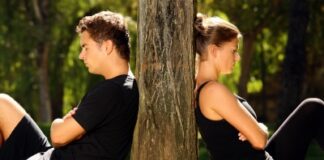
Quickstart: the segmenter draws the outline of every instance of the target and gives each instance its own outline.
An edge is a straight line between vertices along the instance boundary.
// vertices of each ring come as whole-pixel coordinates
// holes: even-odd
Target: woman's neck
[[[208,63],[206,60],[205,62],[201,62],[199,65],[198,74],[197,72],[196,81],[196,85],[199,86],[204,83],[208,81],[218,81],[219,75],[219,73],[215,67],[209,64]]]

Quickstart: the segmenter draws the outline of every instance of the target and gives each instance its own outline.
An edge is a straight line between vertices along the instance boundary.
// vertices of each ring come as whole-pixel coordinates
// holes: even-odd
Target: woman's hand
[[[242,133],[238,133],[239,140],[244,141],[248,140],[247,139]]]
[[[267,126],[262,123],[258,123],[258,124],[263,131],[266,132],[267,136],[269,135],[268,128]],[[247,139],[242,133],[238,133],[239,140],[244,141],[248,140]]]

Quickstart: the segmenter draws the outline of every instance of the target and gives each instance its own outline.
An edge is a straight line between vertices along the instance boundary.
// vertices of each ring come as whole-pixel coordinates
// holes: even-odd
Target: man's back
[[[79,105],[75,115],[72,115],[78,123],[86,130],[86,134],[82,136],[82,138],[71,143],[63,147],[54,150],[51,159],[70,159],[68,160],[77,159],[79,160],[84,159],[125,159],[130,150],[133,135],[133,131],[135,126],[137,117],[139,95],[136,81],[133,76],[125,75],[122,75],[103,81],[85,95]]]

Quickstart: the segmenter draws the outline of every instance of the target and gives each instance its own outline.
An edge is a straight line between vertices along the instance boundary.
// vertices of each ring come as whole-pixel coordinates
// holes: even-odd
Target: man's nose
[[[84,53],[83,48],[79,54],[79,59],[82,60],[84,59]]]

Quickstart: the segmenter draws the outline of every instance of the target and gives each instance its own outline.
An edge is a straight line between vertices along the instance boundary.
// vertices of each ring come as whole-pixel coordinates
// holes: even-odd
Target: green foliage
[[[50,45],[49,62],[49,68],[50,90],[52,98],[63,99],[63,108],[65,113],[70,109],[78,104],[84,94],[92,85],[103,78],[100,77],[89,75],[83,64],[78,60],[79,48],[79,41],[78,36],[75,31],[75,27],[82,16],[92,14],[100,10],[110,10],[120,12],[129,17],[127,21],[130,32],[132,49],[131,60],[131,68],[135,71],[136,37],[136,21],[132,20],[136,18],[137,8],[137,2],[129,0],[116,1],[112,0],[72,0],[68,1],[64,0],[59,0],[55,1],[51,1],[47,20],[49,27],[47,30],[35,21],[34,9],[31,2],[15,1],[0,1],[0,17],[0,34],[0,91],[8,93],[20,102],[33,117],[37,117],[37,112],[39,105],[39,88],[36,50],[40,41],[48,41]],[[63,93],[62,97],[58,94],[61,86],[63,86]]]
[[[49,63],[50,91],[53,98],[63,99],[63,109],[65,113],[78,104],[85,92],[98,81],[103,79],[101,77],[90,75],[78,57],[80,49],[78,36],[75,32],[75,27],[81,17],[91,14],[100,10],[111,10],[127,16],[127,22],[131,40],[131,69],[135,71],[137,36],[137,22],[136,24],[138,2],[133,0],[60,0],[50,1],[49,14],[48,18],[49,28],[45,29],[35,21],[34,9],[30,1],[14,1],[6,0],[0,2],[0,92],[5,92],[13,96],[33,117],[37,117],[39,105],[39,89],[37,61],[37,48],[39,43],[44,41],[49,42],[50,48]],[[288,37],[287,33],[288,23],[288,1],[266,0],[198,0],[198,12],[212,16],[218,16],[233,22],[242,30],[244,43],[244,36],[258,28],[261,23],[262,27],[254,42],[250,77],[247,86],[249,93],[259,93],[263,90],[273,88],[266,88],[266,83],[274,84],[279,82],[272,80],[280,75],[282,62],[284,58],[285,48]],[[310,96],[316,96],[323,97],[323,86],[324,64],[322,58],[324,54],[323,42],[324,34],[323,26],[324,22],[323,0],[311,0],[310,5],[310,20],[307,32],[307,76],[305,80],[305,92]],[[238,63],[232,75],[222,77],[221,81],[227,85],[233,92],[237,92],[237,87],[241,71],[240,63]],[[207,156],[206,149],[202,147],[199,153],[203,158]],[[318,147],[311,147],[309,154],[317,153]],[[63,95],[57,95],[61,83],[63,88]],[[48,135],[49,128],[48,124],[44,129]],[[238,52],[242,52],[242,43]]]
[[[324,151],[320,148],[319,144],[315,141],[313,141],[309,147],[306,155],[307,159],[308,160],[318,160],[324,157]]]
[[[264,28],[261,32],[261,34],[257,36],[254,47],[251,68],[250,79],[247,85],[248,93],[259,93],[263,88],[263,81],[261,78],[261,69],[259,68],[265,67],[267,75],[272,76],[277,74],[280,70],[280,65],[283,59],[287,37],[287,33],[284,29],[285,25],[277,25],[278,23],[282,23],[287,15],[283,14],[274,15],[278,13],[284,12],[288,8],[280,6],[279,2],[270,0],[254,1],[216,0],[200,0],[198,3],[198,11],[209,16],[218,16],[227,20],[228,20],[238,26],[243,35],[243,43],[244,41],[244,36],[254,31],[260,27]],[[239,79],[241,67],[235,67],[233,75],[222,78],[221,81],[227,85],[232,91],[237,92],[237,86]],[[261,60],[261,53],[265,56]],[[262,61],[265,61],[263,65],[262,67]],[[268,22],[270,18],[272,22]],[[243,52],[241,48],[239,52]],[[238,66],[240,66],[239,62]]]
[[[41,123],[43,124],[38,124],[38,125],[42,131],[46,136],[46,137],[50,138],[50,130],[51,124],[47,123]]]
[[[263,84],[261,80],[256,80],[255,77],[251,77],[251,80],[249,82],[247,87],[248,93],[253,93],[260,92],[262,90]]]
[[[199,160],[205,160],[210,159],[209,157],[210,155],[206,147],[206,145],[201,136],[200,135],[199,133],[198,135],[198,141],[199,153],[198,151]]]
[[[279,92],[275,90],[280,83],[280,79],[283,61],[285,56],[285,52],[288,35],[288,17],[289,1],[263,0],[260,1],[256,0],[243,0],[239,1],[233,0],[198,0],[198,11],[209,16],[218,16],[228,20],[238,26],[243,35],[243,43],[246,35],[262,27],[254,42],[253,53],[249,81],[247,85],[247,92],[260,95],[263,90],[274,95],[270,96],[278,97]],[[324,64],[322,58],[324,54],[323,42],[324,34],[323,29],[324,21],[324,17],[319,15],[324,14],[323,5],[323,1],[318,0],[309,1],[310,19],[307,38],[307,56],[306,77],[304,83],[305,86],[304,97],[314,96],[319,97],[323,97],[323,91]],[[229,87],[233,92],[237,92],[237,85],[239,81],[240,72],[241,68],[239,62],[234,70],[233,74],[221,78],[221,81]],[[323,151],[320,150],[317,144],[312,143],[308,152],[307,159],[321,159],[318,157],[323,157]],[[206,148],[200,144],[200,155],[199,159],[207,159],[205,154]],[[273,97],[262,97],[269,98],[273,99]],[[273,101],[269,104],[275,104]],[[241,47],[239,52],[242,52]],[[262,104],[257,105],[262,106]]]
[[[130,18],[132,17],[127,17],[126,19],[129,32],[130,32],[130,38],[131,42],[130,43],[131,47],[131,51],[130,60],[131,70],[132,70],[134,74],[136,69],[136,67],[135,69],[136,63],[136,58],[137,48],[136,50],[137,42],[137,22],[132,19]]]
[[[65,60],[65,64],[63,68],[63,75],[69,75],[67,76],[62,77],[64,82],[64,92],[63,103],[64,101],[63,113],[67,113],[68,111],[74,107],[76,107],[79,102],[86,91],[89,79],[89,75],[86,68],[83,64],[78,58],[80,50],[80,48],[79,39],[77,38],[72,42],[68,52]]]

